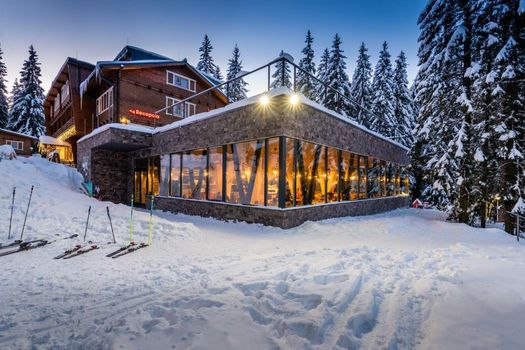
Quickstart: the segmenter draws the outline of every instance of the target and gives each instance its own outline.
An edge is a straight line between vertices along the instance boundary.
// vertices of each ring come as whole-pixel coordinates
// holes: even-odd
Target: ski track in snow
[[[82,237],[88,205],[93,205],[87,238],[101,245],[101,249],[64,261],[52,258],[82,239],[61,241],[46,247],[0,258],[0,349],[389,349],[466,348],[476,339],[477,348],[511,348],[525,340],[517,330],[525,312],[525,272],[524,247],[497,229],[478,230],[461,225],[446,223],[442,214],[434,211],[400,210],[381,215],[310,222],[290,230],[154,212],[154,245],[118,259],[105,258],[116,247],[107,243],[111,238],[105,208],[110,207],[117,240],[124,243],[128,239],[129,207],[89,199],[77,191],[78,177],[64,167],[38,160],[0,162],[4,186],[0,187],[0,234],[7,230],[12,187],[18,186],[13,222],[13,233],[19,234],[31,184],[36,186],[26,229],[27,238],[65,236],[76,232]],[[146,241],[149,214],[138,209],[134,214],[135,240]],[[486,331],[491,316],[501,323],[501,331],[491,323],[491,332]],[[505,295],[505,301],[498,301],[497,295]],[[505,308],[512,301],[512,311]]]

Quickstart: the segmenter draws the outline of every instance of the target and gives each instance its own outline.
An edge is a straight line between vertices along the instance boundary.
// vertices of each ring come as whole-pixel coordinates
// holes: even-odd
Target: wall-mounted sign
[[[129,112],[131,115],[143,117],[150,119],[160,119],[160,115],[153,113],[147,112],[137,109],[129,109]]]

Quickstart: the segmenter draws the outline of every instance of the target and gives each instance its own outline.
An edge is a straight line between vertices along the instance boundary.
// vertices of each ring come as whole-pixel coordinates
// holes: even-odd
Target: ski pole
[[[154,202],[154,195],[151,195],[150,200],[151,198],[150,211],[149,229],[148,240],[148,245],[151,245],[152,243],[152,217]]]
[[[134,197],[132,193],[131,198],[131,204],[130,221],[130,243],[133,242],[133,211]]]
[[[107,206],[107,213],[109,220],[110,225],[113,238],[113,243],[116,243],[116,241],[113,228],[112,223],[111,216],[110,218],[109,206]]]
[[[34,187],[33,184],[31,188],[31,189],[28,203],[26,211],[25,216],[21,233],[20,238],[19,240],[22,241],[24,231],[26,222],[29,209],[31,201],[33,191]]]
[[[14,187],[13,190],[12,203],[11,208],[10,219],[8,235],[8,240],[10,239],[10,235],[12,226],[12,220],[14,205],[14,201],[15,197],[16,187]]]
[[[86,237],[88,228],[89,220],[90,216],[91,206],[89,206],[88,211],[88,215],[87,217],[85,229],[83,241],[85,242],[86,241]]]

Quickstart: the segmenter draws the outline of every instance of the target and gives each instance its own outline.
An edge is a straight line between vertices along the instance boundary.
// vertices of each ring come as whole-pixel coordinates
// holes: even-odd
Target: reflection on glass
[[[338,171],[339,155],[339,150],[332,148],[328,148],[327,151],[327,202],[335,202],[339,200],[338,192],[339,188],[339,175]]]
[[[380,173],[379,171],[380,177],[379,176],[380,182],[380,187],[381,197],[387,196],[386,195],[387,191],[386,186],[386,171],[387,165],[385,161],[380,161]]]
[[[180,197],[181,185],[180,179],[181,173],[181,158],[180,154],[172,154],[171,157],[171,184],[170,195],[176,197]]]
[[[157,196],[160,190],[160,181],[159,177],[160,171],[160,156],[154,156],[149,158],[148,167],[148,195],[152,195]]]
[[[386,171],[386,196],[393,196],[394,194],[395,180],[395,171],[394,167],[392,163],[388,162],[387,164]]]
[[[236,203],[258,205],[264,205],[264,140],[259,140],[228,145],[227,150],[226,180],[227,184],[226,195],[226,200],[231,203]]]
[[[296,163],[297,174],[296,179],[296,205],[308,205],[312,204],[325,203],[325,185],[326,175],[324,146],[302,141],[296,141],[296,152],[297,156]]]
[[[267,145],[268,152],[267,156],[268,158],[267,165],[268,163],[267,174],[267,206],[278,207],[278,198],[279,176],[279,138],[272,138],[267,140],[268,146]]]
[[[168,155],[163,155],[161,156],[160,173],[160,195],[163,196],[167,196],[169,195],[169,191],[170,169],[170,156]]]
[[[218,146],[220,147],[210,148],[209,155],[209,173],[208,184],[209,188],[208,195],[210,200],[223,201],[222,194],[223,168],[223,146]]]
[[[286,138],[286,167],[285,190],[285,207],[291,207],[295,206],[295,200],[294,196],[295,190],[295,160],[294,156],[295,146],[295,140],[290,138]]]
[[[183,153],[182,184],[182,195],[184,198],[199,199],[206,199],[206,164],[207,150],[202,149]]]
[[[400,188],[401,194],[406,195],[410,194],[409,193],[409,177],[407,171],[405,167],[402,167],[400,173]]]
[[[368,198],[378,198],[381,196],[379,182],[379,175],[380,169],[379,160],[375,158],[369,157],[368,158]]]
[[[363,199],[367,198],[367,157],[361,156],[359,156],[359,199]]]

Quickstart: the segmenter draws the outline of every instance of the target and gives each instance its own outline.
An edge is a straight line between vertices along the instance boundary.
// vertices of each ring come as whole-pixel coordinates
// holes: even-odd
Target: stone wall
[[[330,114],[303,104],[292,109],[287,100],[288,96],[283,96],[272,97],[271,105],[265,108],[256,103],[225,112],[221,115],[187,124],[179,127],[155,134],[153,138],[153,147],[146,153],[156,155],[196,149],[276,136],[287,136],[341,149],[364,155],[376,157],[383,160],[396,162],[401,165],[409,165],[407,150]]]
[[[114,151],[102,149],[93,149],[91,156],[91,179],[94,185],[100,189],[99,195],[101,199],[111,201],[115,203],[127,203],[130,191],[130,180],[133,174],[133,171],[128,153],[124,152]]]
[[[406,196],[396,196],[377,199],[335,203],[286,209],[235,205],[218,202],[191,200],[181,198],[165,197],[156,197],[156,208],[162,210],[178,213],[216,218],[222,220],[244,221],[250,223],[257,223],[284,228],[291,228],[299,225],[307,221],[316,221],[329,218],[375,214],[399,208],[408,207],[410,199]]]

